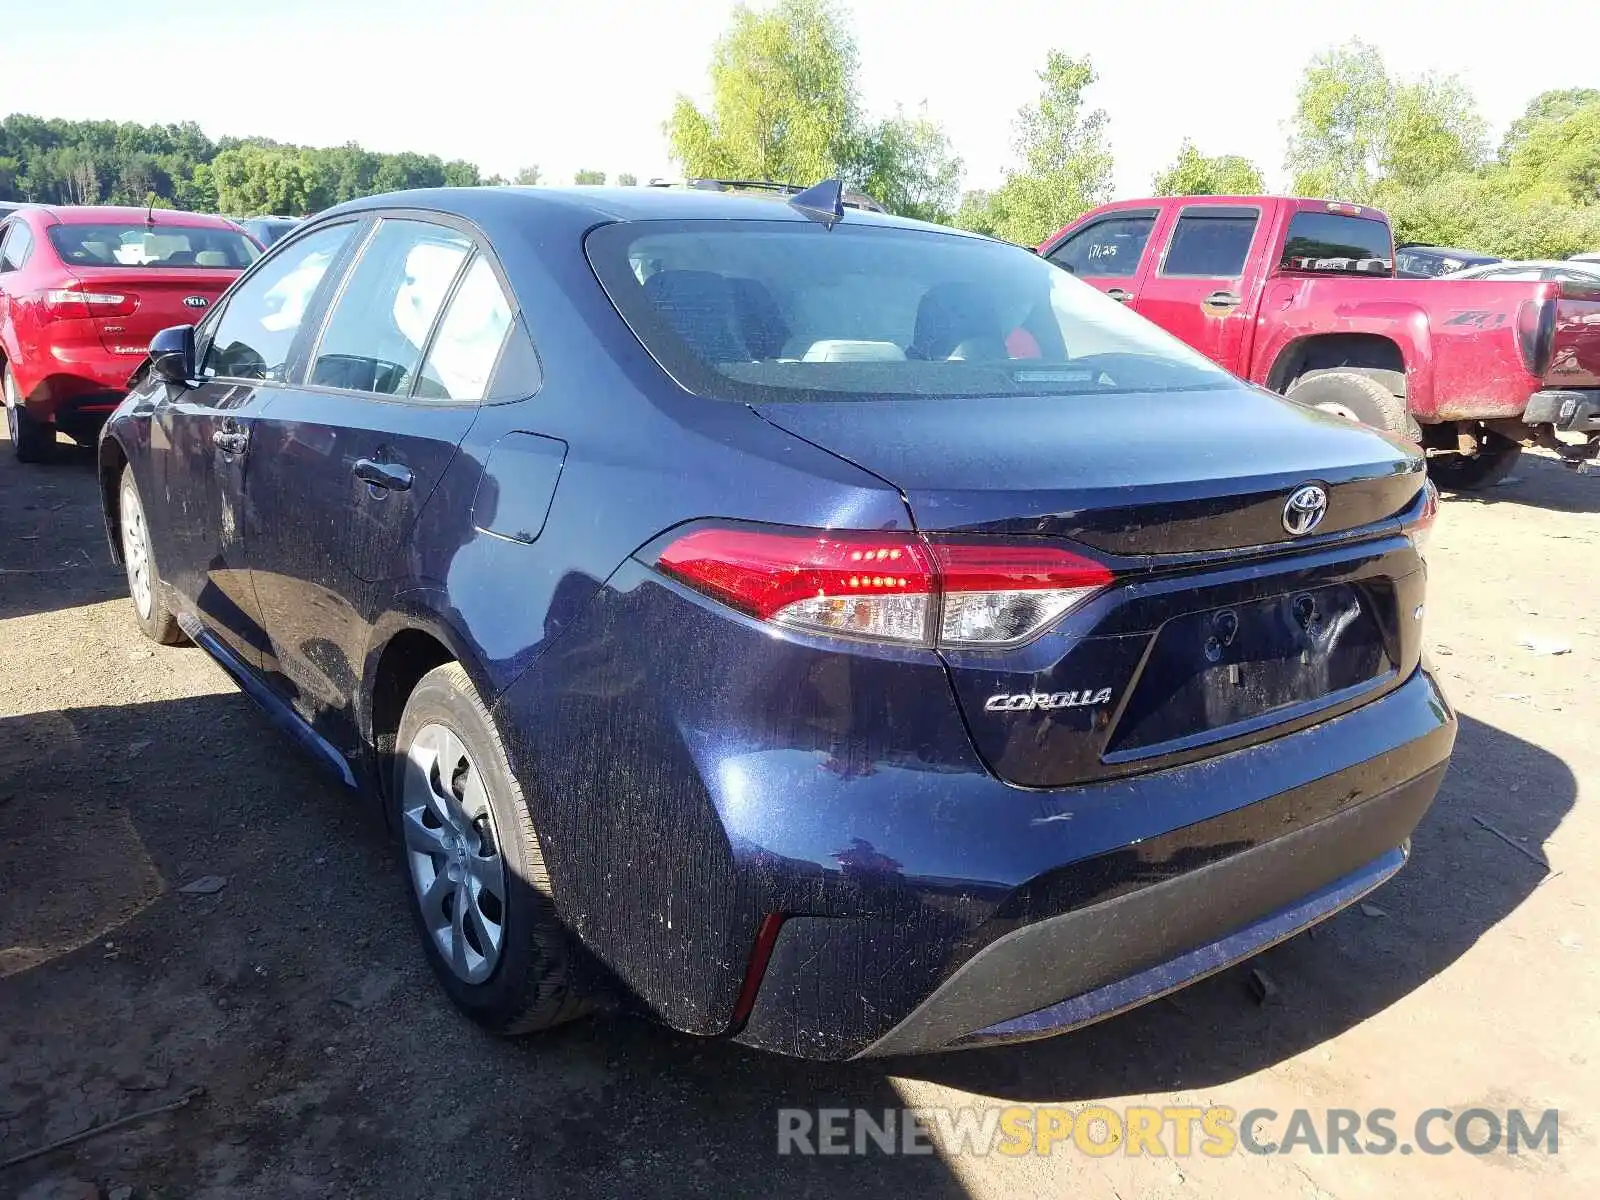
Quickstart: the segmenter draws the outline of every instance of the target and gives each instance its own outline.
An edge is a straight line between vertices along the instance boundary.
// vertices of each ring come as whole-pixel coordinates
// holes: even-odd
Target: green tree
[[[993,192],[976,189],[963,192],[953,222],[958,227],[991,236],[996,235]]]
[[[922,111],[911,117],[901,111],[864,131],[847,153],[843,174],[851,185],[859,188],[893,212],[922,220],[946,223],[953,218],[959,202],[962,161],[952,153],[946,133]]]
[[[638,182],[636,175],[632,173],[624,172],[617,176],[617,185],[627,187],[637,186]]]
[[[742,4],[734,9],[729,29],[716,41],[710,66],[711,106],[703,111],[687,96],[680,95],[665,126],[672,154],[689,177],[743,178],[810,183],[837,174],[857,125],[856,48],[842,17],[827,0],[780,0],[774,9],[760,13]]]
[[[1019,111],[1015,126],[1015,149],[1022,163],[1007,173],[1004,183],[990,196],[981,219],[972,207],[963,204],[968,220],[981,220],[993,235],[1022,245],[1035,245],[1059,227],[1111,197],[1113,159],[1105,138],[1106,115],[1103,110],[1085,108],[1084,93],[1097,79],[1089,58],[1074,58],[1059,49],[1049,51],[1045,68],[1038,73],[1041,89],[1038,100]]]
[[[1176,161],[1167,170],[1157,173],[1153,182],[1155,194],[1163,196],[1204,195],[1254,195],[1265,191],[1266,186],[1261,172],[1250,160],[1236,155],[1205,156],[1187,139],[1183,139]]]
[[[1524,141],[1535,126],[1551,121],[1560,122],[1580,109],[1600,101],[1600,89],[1581,87],[1546,90],[1530,101],[1521,117],[1512,122],[1503,139],[1499,154],[1501,161],[1509,161],[1520,144]]]
[[[1414,188],[1452,173],[1471,171],[1483,165],[1486,154],[1486,126],[1471,95],[1457,77],[1425,76],[1406,84],[1390,78],[1380,53],[1370,45],[1357,40],[1315,56],[1303,77],[1291,123],[1287,163],[1296,193],[1370,203],[1382,182]]]
[[[539,184],[542,178],[542,174],[538,164],[521,167],[516,173],[512,181],[516,186],[534,186]]]
[[[480,176],[479,169],[475,164],[462,160],[454,160],[443,164],[444,186],[457,187],[469,187],[478,186],[483,182]]]
[[[1564,107],[1530,123],[1513,144],[1505,163],[1513,189],[1525,198],[1553,203],[1586,206],[1600,204],[1600,92],[1596,99],[1585,104]]]
[[[606,172],[592,169],[580,169],[575,172],[574,183],[578,185],[604,185],[607,178]]]

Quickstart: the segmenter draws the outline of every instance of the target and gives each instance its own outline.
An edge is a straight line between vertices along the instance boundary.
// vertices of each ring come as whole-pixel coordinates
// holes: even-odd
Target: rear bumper
[[[1535,393],[1530,399],[1522,418],[1525,424],[1549,424],[1561,432],[1585,433],[1600,432],[1600,389],[1547,389]]]
[[[1079,1028],[1145,1003],[1259,952],[1336,913],[1386,881],[1405,864],[1411,832],[1433,799],[1446,769],[1444,765],[1383,794],[1294,833],[1159,884],[1030,925],[999,938],[970,959],[901,1022],[856,1055],[862,1057],[916,1053],[1029,1040]]]
[[[114,354],[102,348],[76,345],[49,347],[17,366],[17,376],[24,398],[24,406],[36,420],[60,424],[102,422],[126,394],[128,378],[141,362],[140,357]]]

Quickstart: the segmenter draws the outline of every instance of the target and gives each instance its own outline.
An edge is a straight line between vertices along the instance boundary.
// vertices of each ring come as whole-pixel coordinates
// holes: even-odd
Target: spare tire
[[[1385,384],[1371,376],[1355,371],[1325,371],[1300,377],[1288,389],[1286,395],[1302,405],[1338,415],[1411,440],[1417,440],[1418,431],[1409,414],[1404,400],[1394,395]]]

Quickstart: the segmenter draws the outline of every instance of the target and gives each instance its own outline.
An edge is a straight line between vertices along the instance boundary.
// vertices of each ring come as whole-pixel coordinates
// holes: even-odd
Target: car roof
[[[498,220],[513,215],[561,215],[595,224],[617,221],[658,220],[744,220],[805,222],[811,218],[785,202],[788,197],[648,186],[547,188],[543,187],[487,186],[479,187],[426,189],[388,193],[351,200],[320,213],[318,217],[388,208],[413,208],[453,215],[469,221]],[[850,224],[926,229],[972,237],[981,237],[911,219],[847,207],[842,220]]]
[[[199,227],[237,230],[235,223],[221,216],[170,209],[123,206],[69,206],[42,205],[36,207],[63,224],[80,224],[117,223],[142,224],[148,222],[158,226],[179,227]]]
[[[1397,246],[1396,251],[1420,251],[1467,259],[1492,260],[1499,261],[1496,256],[1483,252],[1454,247],[1423,243],[1405,243]]]

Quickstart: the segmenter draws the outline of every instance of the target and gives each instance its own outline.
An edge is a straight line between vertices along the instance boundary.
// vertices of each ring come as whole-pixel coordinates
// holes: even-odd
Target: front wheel
[[[138,625],[145,636],[160,644],[175,645],[186,639],[165,600],[166,590],[155,562],[145,514],[131,467],[125,466],[121,477],[118,519],[123,560]]]
[[[556,913],[548,874],[527,806],[490,715],[462,666],[451,662],[424,675],[407,702],[397,738],[391,805],[413,911],[430,963],[445,991],[463,1012],[495,1033],[514,1035],[547,1029],[584,1014],[590,1007],[576,984],[573,946]]]
[[[1485,490],[1505,480],[1519,461],[1522,450],[1520,443],[1497,433],[1481,429],[1477,435],[1479,449],[1477,455],[1467,456],[1456,453],[1433,455],[1428,458],[1428,474],[1440,488],[1453,491]]]

